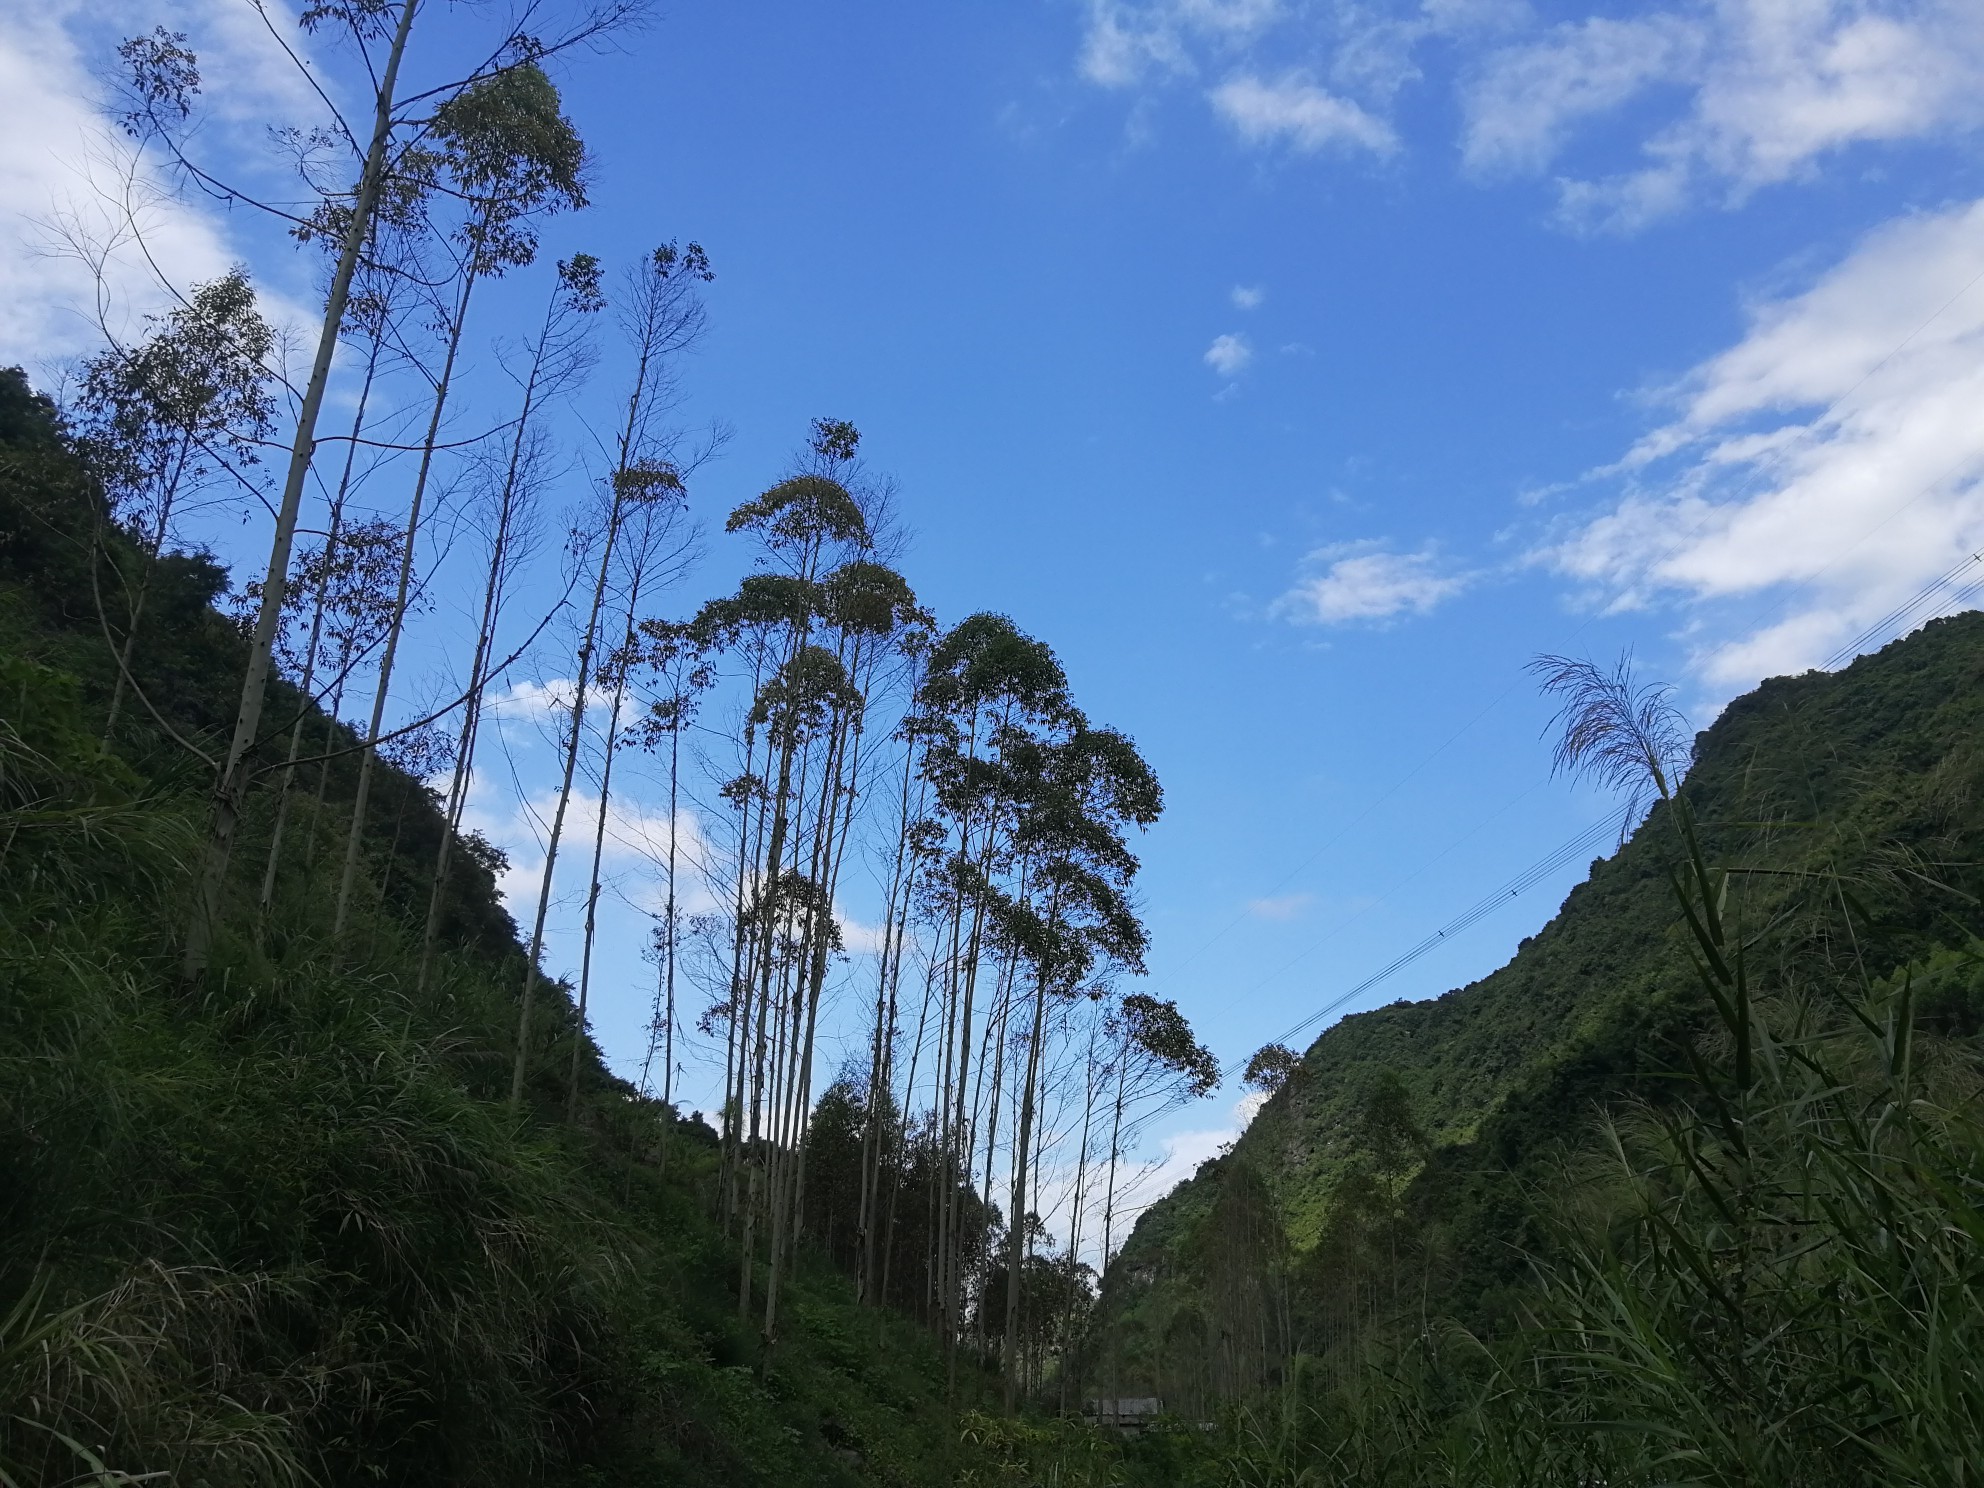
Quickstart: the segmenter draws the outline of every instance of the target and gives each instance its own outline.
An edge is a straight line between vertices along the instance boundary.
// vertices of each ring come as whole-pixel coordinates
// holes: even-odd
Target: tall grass
[[[1805,965],[1804,980],[1757,990],[1753,966],[1782,925],[1742,926],[1742,874],[1710,864],[1668,753],[1676,736],[1629,674],[1557,673],[1570,692],[1562,764],[1646,785],[1674,836],[1672,887],[1711,1022],[1663,1093],[1614,1107],[1541,1203],[1553,1244],[1538,1258],[1521,1330],[1488,1343],[1444,1325],[1377,1342],[1365,1356],[1239,1418],[1234,1449],[1207,1481],[1299,1485],[1746,1485],[1775,1488],[1975,1483],[1984,1471],[1984,1074],[1974,1042],[1919,1032],[1924,995],[1975,976],[1984,959],[1979,943],[1876,982],[1812,958],[1773,956],[1774,966]],[[1852,919],[1850,886],[1823,876],[1813,886]]]
[[[449,1485],[916,1484],[949,1481],[957,1457],[932,1344],[906,1321],[857,1317],[850,1287],[810,1259],[793,1278],[792,1325],[769,1369],[729,1299],[737,1258],[709,1216],[715,1140],[584,1060],[576,1124],[544,1119],[567,1108],[565,1044],[576,1032],[568,1000],[553,996],[530,1102],[513,1112],[507,1098],[517,950],[493,901],[475,904],[425,994],[414,993],[422,920],[377,895],[358,904],[354,940],[370,949],[341,967],[329,955],[328,896],[301,859],[258,924],[254,883],[236,884],[205,986],[190,995],[175,977],[176,918],[201,801],[156,771],[148,778],[100,745],[100,726],[73,677],[0,655],[0,1488],[177,1483],[212,1488],[363,1484]]]
[[[1786,894],[1745,895],[1746,874],[1709,861],[1675,757],[1680,741],[1652,691],[1568,662],[1553,672],[1569,702],[1561,763],[1655,798],[1653,829],[1668,836],[1674,911],[1692,955],[1704,1018],[1681,1066],[1591,1119],[1590,1137],[1532,1196],[1544,1241],[1531,1256],[1517,1327],[1485,1339],[1449,1321],[1412,1316],[1319,1358],[1297,1358],[1274,1392],[1233,1409],[1212,1437],[1182,1430],[1119,1452],[1120,1482],[1214,1488],[1666,1488],[1866,1488],[1984,1482],[1984,1067],[1972,1024],[1984,944],[1970,939],[1877,979],[1861,972],[1863,916],[1853,883],[1832,870],[1813,870],[1802,883],[1826,915],[1784,911]],[[1040,1441],[1026,1482],[1050,1482],[1064,1458]],[[1767,923],[1745,919],[1750,898],[1780,907]]]

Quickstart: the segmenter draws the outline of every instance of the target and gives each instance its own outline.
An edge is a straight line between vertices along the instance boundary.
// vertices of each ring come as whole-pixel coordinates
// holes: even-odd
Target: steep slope
[[[1229,1154],[1213,1161],[1143,1216],[1108,1278],[1100,1352],[1129,1377],[1161,1383],[1168,1346],[1215,1315],[1260,1315],[1255,1362],[1236,1364],[1234,1386],[1267,1378],[1275,1354],[1325,1348],[1349,1316],[1383,1312],[1385,1299],[1355,1294],[1359,1269],[1405,1283],[1417,1307],[1452,1310],[1474,1326],[1498,1326],[1534,1235],[1528,1191],[1564,1146],[1588,1131],[1593,1107],[1633,1092],[1658,1093],[1664,1073],[1682,1067],[1705,1012],[1666,873],[1677,855],[1667,811],[1658,808],[1617,854],[1595,864],[1553,920],[1496,973],[1439,998],[1356,1014],[1325,1031]],[[1848,955],[1878,976],[1976,928],[1977,863],[1984,852],[1977,741],[1984,718],[1984,614],[1939,621],[1838,673],[1774,679],[1732,705],[1700,739],[1685,789],[1716,862],[1742,869],[1736,901],[1779,985]],[[1253,1248],[1255,1282],[1234,1277],[1233,1254]],[[1843,895],[1856,907],[1850,942],[1839,912]],[[1279,1273],[1288,1283],[1279,1297],[1261,1277]]]
[[[153,579],[133,668],[144,694],[105,729],[115,671],[96,597],[132,549],[104,517],[52,414],[17,372],[0,371],[0,1482],[267,1484],[921,1484],[951,1481],[962,1449],[935,1345],[906,1321],[855,1306],[850,1286],[815,1257],[790,1282],[788,1322],[771,1358],[736,1310],[737,1252],[712,1222],[713,1135],[615,1079],[584,1044],[578,1122],[565,1122],[567,1052],[579,1031],[568,999],[553,994],[523,1114],[505,1100],[522,954],[485,855],[456,873],[439,987],[413,995],[428,864],[443,821],[430,792],[395,769],[380,771],[356,930],[334,948],[325,885],[340,858],[353,781],[349,753],[292,799],[291,853],[270,915],[255,912],[271,819],[269,790],[254,797],[210,977],[193,993],[176,976],[186,894],[210,777],[196,757],[228,723],[245,645],[213,603],[225,575],[200,555],[168,556]],[[321,749],[331,721],[282,688],[270,705]]]

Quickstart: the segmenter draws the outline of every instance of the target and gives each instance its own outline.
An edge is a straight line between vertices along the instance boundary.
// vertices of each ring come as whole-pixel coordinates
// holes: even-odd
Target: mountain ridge
[[[1641,1094],[1684,1062],[1706,1013],[1665,869],[1671,852],[1670,809],[1657,805],[1614,854],[1598,859],[1552,917],[1499,968],[1442,996],[1356,1012],[1323,1031],[1233,1145],[1144,1211],[1106,1277],[1097,1346],[1106,1358],[1145,1359],[1143,1383],[1161,1383],[1155,1339],[1215,1289],[1204,1252],[1209,1220],[1244,1170],[1268,1190],[1292,1273],[1324,1291],[1333,1228],[1346,1208],[1391,1206],[1402,1214],[1425,1296],[1478,1328],[1508,1327],[1528,1248],[1538,1244],[1525,1191],[1599,1108]],[[1984,849],[1984,826],[1973,805],[1981,771],[1970,740],[1984,717],[1984,613],[1940,619],[1839,671],[1774,678],[1732,703],[1698,739],[1685,785],[1711,857],[1739,867],[1750,913],[1779,919],[1812,913],[1795,885],[1827,863],[1849,867],[1879,924],[1877,974],[1931,952],[1950,938],[1938,915],[1976,923],[1961,886]],[[1412,1160],[1385,1172],[1373,1152],[1395,1138]],[[1940,885],[1931,911],[1900,886]],[[1372,1130],[1378,1118],[1396,1127],[1391,1140]]]

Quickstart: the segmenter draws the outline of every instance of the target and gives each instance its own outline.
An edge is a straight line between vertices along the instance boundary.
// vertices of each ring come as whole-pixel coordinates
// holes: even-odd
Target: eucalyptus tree
[[[1113,1255],[1120,1161],[1139,1128],[1160,1112],[1211,1093],[1220,1084],[1219,1060],[1199,1042],[1175,1002],[1143,993],[1131,993],[1119,999],[1102,1020],[1102,1035],[1111,1052],[1099,1073],[1108,1104],[1100,1268],[1106,1277]],[[1114,1329],[1104,1341],[1103,1365],[1113,1393],[1118,1341]]]
[[[860,1297],[886,1296],[886,1284],[876,1293],[878,1256],[886,1253],[899,1185],[891,1185],[885,1219],[881,1174],[900,1165],[903,1108],[895,1099],[895,1051],[898,1044],[902,972],[910,958],[917,885],[937,853],[942,831],[925,816],[928,786],[919,769],[924,732],[913,708],[902,719],[895,736],[902,746],[901,777],[885,892],[881,945],[876,960],[875,996],[871,1027],[868,1089],[864,1110],[857,1223],[857,1290]],[[928,627],[906,632],[899,646],[909,668],[906,680],[911,698],[920,689],[924,662],[935,636]],[[914,1086],[914,1054],[908,1084]]]
[[[408,506],[395,612],[378,669],[367,745],[361,753],[345,859],[334,911],[333,937],[343,933],[359,868],[377,745],[382,736],[432,469],[473,293],[482,280],[531,263],[536,256],[536,220],[558,210],[584,207],[584,145],[562,110],[557,90],[536,62],[525,61],[463,87],[436,107],[427,129],[437,187],[460,199],[461,217],[450,237],[457,256],[453,299],[441,318],[443,350]]]
[[[292,602],[290,595],[308,594],[311,612],[298,675],[300,692],[306,704],[320,701],[316,686],[329,599],[339,568],[347,502],[353,490],[359,452],[374,389],[386,348],[386,327],[392,312],[389,292],[355,293],[346,320],[346,331],[359,333],[365,347],[365,364],[337,483],[329,501],[325,536],[314,565],[307,553],[288,587],[285,606]],[[307,705],[290,725],[288,754],[278,778],[275,816],[258,901],[258,924],[265,918],[274,898],[297,767],[306,731]],[[326,723],[325,752],[333,747],[338,707],[334,706]],[[333,681],[340,705],[346,670],[340,665]]]
[[[1005,935],[1031,971],[1030,1023],[1013,1156],[1005,1326],[1006,1408],[1012,1411],[1019,1384],[1020,1308],[1029,1175],[1050,997],[1073,998],[1098,971],[1142,972],[1147,934],[1127,894],[1138,865],[1124,838],[1127,827],[1148,828],[1163,809],[1158,779],[1126,735],[1089,725],[1078,714],[1066,720],[1065,738],[1015,738],[1004,751],[1019,781],[1013,846],[1030,864],[1030,895],[998,904]]]
[[[283,627],[277,631],[276,656],[298,678],[301,696],[321,704],[327,714],[323,747],[315,757],[319,766],[317,795],[304,859],[306,867],[315,862],[315,831],[323,810],[346,685],[361,661],[383,641],[396,613],[394,582],[398,570],[402,533],[396,524],[387,521],[345,522],[342,494],[332,508],[337,518],[320,543],[305,547],[293,562]],[[281,860],[293,775],[298,766],[307,712],[300,712],[294,720],[259,899],[264,912],[273,901]],[[291,623],[300,623],[302,603],[308,600],[309,618],[300,647],[292,647],[288,639]],[[250,582],[243,599],[252,607],[260,608],[259,583]]]
[[[1278,1093],[1301,1069],[1301,1057],[1279,1042],[1261,1046],[1248,1060],[1242,1074],[1242,1084],[1270,1097]]]
[[[105,728],[106,739],[114,732],[127,691],[138,691],[132,669],[155,567],[187,505],[218,481],[246,498],[249,473],[274,425],[275,401],[270,389],[276,334],[262,315],[245,270],[239,268],[196,288],[178,309],[148,318],[149,333],[131,347],[112,345],[84,360],[72,418],[80,451],[104,492],[111,514],[131,533],[139,560],[136,575],[117,573],[125,598],[121,643],[111,640],[117,672]]]
[[[581,10],[571,25],[547,35],[543,4],[529,0],[509,11],[499,37],[451,78],[445,62],[429,71],[438,81],[403,90],[402,78],[416,21],[431,0],[314,0],[296,14],[297,37],[282,37],[275,11],[256,8],[325,115],[322,127],[276,132],[294,145],[314,207],[261,199],[194,153],[189,127],[202,84],[199,61],[185,34],[159,28],[123,42],[118,52],[125,69],[126,126],[133,135],[162,149],[190,187],[233,204],[261,207],[285,223],[301,241],[321,241],[334,249],[308,372],[297,395],[296,414],[233,728],[226,752],[216,766],[208,835],[181,969],[189,982],[203,976],[261,730],[267,683],[304,496],[318,447],[317,430],[354,281],[380,212],[396,195],[417,196],[429,154],[423,142],[437,111],[466,90],[518,67],[538,67],[548,56],[599,37],[636,14],[635,0],[610,0]],[[347,117],[304,55],[314,44],[327,42],[349,55],[370,117]]]
[[[647,710],[632,732],[633,743],[652,751],[665,739],[668,758],[668,834],[664,865],[664,901],[654,946],[657,962],[657,985],[642,1076],[643,1092],[650,1088],[652,1065],[658,1053],[663,1060],[662,1101],[672,1107],[675,1054],[677,965],[682,917],[678,891],[683,732],[694,722],[701,696],[716,680],[710,661],[697,648],[689,625],[652,618],[641,621],[633,662],[642,672]]]
[[[306,867],[315,867],[317,829],[326,816],[331,763],[337,752],[334,741],[341,728],[346,690],[366,658],[382,643],[396,611],[395,590],[403,532],[397,523],[381,520],[343,523],[335,543],[304,551],[295,568],[303,583],[321,590],[321,600],[313,606],[313,628],[319,637],[319,668],[328,670],[328,680],[317,691],[327,715],[325,746],[315,757],[317,772],[315,799],[303,856]]]
[[[959,623],[931,648],[916,708],[930,735],[921,766],[931,787],[934,816],[946,834],[944,858],[925,884],[941,962],[937,1089],[940,1146],[953,1176],[943,1179],[935,1228],[934,1270],[948,1348],[955,1346],[964,1289],[957,1189],[970,1181],[974,1155],[970,1094],[979,972],[1001,909],[1012,902],[1027,866],[1014,841],[1024,766],[1018,758],[1041,737],[1064,736],[1077,718],[1062,669],[1048,646],[1025,635],[1005,616],[980,612]]]
[[[529,541],[543,450],[542,414],[547,403],[572,389],[591,367],[590,322],[605,305],[600,260],[583,252],[561,262],[540,324],[530,340],[517,410],[502,446],[500,472],[495,474],[486,525],[487,561],[475,642],[464,689],[463,710],[429,898],[416,990],[426,993],[439,938],[456,841],[461,834],[498,629],[509,588]]]
[[[792,1015],[797,1051],[787,1141],[780,1159],[785,1167],[783,1192],[776,1194],[763,1335],[775,1338],[779,1278],[786,1256],[783,1240],[795,1246],[800,1232],[808,1146],[803,1128],[810,1109],[817,1027],[832,946],[839,933],[833,919],[842,868],[855,831],[855,811],[862,792],[865,721],[892,662],[921,650],[930,625],[905,580],[893,569],[865,555],[854,557],[824,576],[815,645],[837,663],[839,682],[825,690],[831,703],[816,798],[808,877],[818,886],[814,897],[826,919],[825,932],[816,925],[798,994],[804,1008],[803,1029],[796,1008]]]
[[[1138,1129],[1162,1110],[1209,1094],[1220,1084],[1219,1061],[1197,1039],[1175,1002],[1136,992],[1123,997],[1106,1024],[1106,1031],[1114,1046],[1111,1062],[1110,1122],[1103,1221],[1102,1261],[1106,1267],[1112,1255],[1119,1160]]]
[[[576,540],[575,558],[592,569],[593,580],[589,605],[578,631],[572,692],[561,740],[562,778],[548,833],[531,938],[526,956],[510,1094],[511,1107],[520,1106],[532,1048],[534,1004],[558,854],[579,761],[603,615],[615,573],[615,553],[629,515],[657,504],[686,501],[681,464],[672,455],[683,455],[681,436],[667,425],[677,385],[676,359],[699,339],[707,323],[699,287],[713,278],[706,254],[693,242],[684,250],[671,243],[655,249],[631,270],[619,320],[633,357],[625,410],[612,451],[613,464],[596,503],[592,521]]]
[[[861,654],[864,642],[889,635],[914,599],[893,571],[865,559],[871,532],[858,502],[837,477],[852,461],[857,437],[851,427],[820,421],[809,450],[812,465],[732,512],[726,529],[748,535],[758,544],[760,571],[747,577],[736,596],[704,608],[697,627],[749,656],[755,691],[743,726],[744,774],[762,783],[742,796],[747,828],[753,805],[760,824],[740,865],[740,925],[735,974],[737,1132],[749,1168],[743,1202],[744,1257],[739,1307],[749,1308],[758,1219],[768,1220],[769,1262],[763,1329],[768,1340],[775,1335],[778,1285],[786,1249],[795,1239],[803,1129],[809,1104],[812,1043],[828,960],[840,943],[833,899],[855,792],[848,786],[859,759],[853,741],[865,712]],[[760,777],[756,755],[760,736],[766,748]]]
[[[629,511],[619,544],[619,639],[595,669],[598,683],[609,691],[606,727],[601,747],[590,876],[585,901],[577,1014],[568,1070],[567,1121],[576,1121],[581,1053],[585,1042],[599,903],[603,886],[602,869],[611,807],[613,767],[623,745],[622,724],[630,680],[640,659],[640,607],[652,588],[665,588],[678,581],[695,557],[696,533],[677,502],[645,502]],[[671,881],[675,826],[671,811],[670,828]]]

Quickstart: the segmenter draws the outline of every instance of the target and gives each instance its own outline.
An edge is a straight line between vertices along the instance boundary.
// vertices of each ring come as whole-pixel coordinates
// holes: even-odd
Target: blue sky
[[[1549,778],[1545,709],[1521,672],[1536,651],[1634,652],[1700,719],[1764,675],[1816,665],[1984,543],[1984,167],[1984,10],[1960,0],[1741,0],[1660,6],[1191,0],[839,5],[734,2],[673,8],[612,54],[573,62],[560,81],[596,159],[593,209],[548,231],[546,260],[582,247],[620,261],[667,237],[703,242],[715,263],[710,336],[688,375],[692,410],[733,424],[736,438],[695,487],[700,511],[715,516],[771,479],[816,414],[856,421],[871,465],[899,480],[912,583],[946,620],[998,608],[1056,647],[1088,712],[1135,735],[1167,786],[1167,815],[1142,843],[1153,991],[1176,999],[1222,1058],[1244,1057],[1608,810]],[[73,270],[43,253],[54,200],[77,199],[104,38],[163,20],[210,39],[228,108],[269,116],[294,103],[226,0],[54,7],[0,25],[0,121],[48,143],[0,170],[0,356],[43,368],[80,346]],[[1557,907],[1577,864],[1406,970],[1361,1004],[1435,994],[1496,966]],[[308,300],[299,266],[237,218],[160,206],[165,271],[187,281],[245,255],[267,288]],[[1233,1089],[1170,1125],[1174,1173],[1232,1134]],[[633,1042],[635,962],[600,1020],[610,1050]],[[735,572],[719,542],[679,609]],[[121,289],[137,309],[156,291],[133,269]]]

